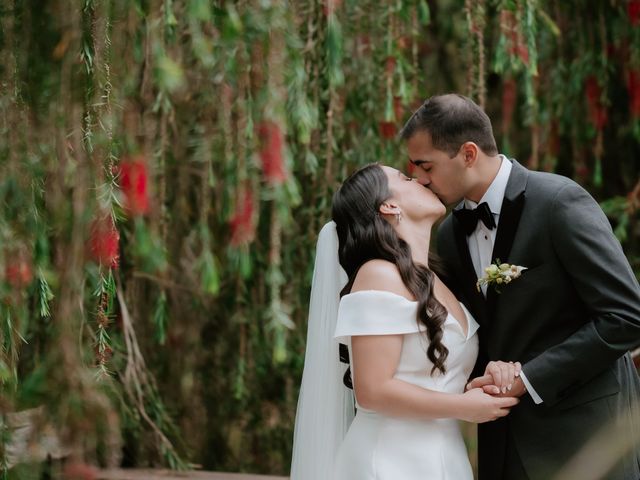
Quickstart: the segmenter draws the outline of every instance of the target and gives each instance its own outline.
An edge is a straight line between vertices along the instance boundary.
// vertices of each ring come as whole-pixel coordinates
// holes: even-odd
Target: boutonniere
[[[500,287],[508,284],[519,277],[523,271],[527,269],[526,267],[505,263],[501,263],[498,258],[496,261],[485,269],[485,274],[483,277],[479,278],[476,284],[478,291],[481,291],[482,285],[492,285],[497,293],[501,293]]]

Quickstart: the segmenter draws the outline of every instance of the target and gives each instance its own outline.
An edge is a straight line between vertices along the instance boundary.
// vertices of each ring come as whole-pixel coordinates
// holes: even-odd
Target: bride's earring
[[[402,218],[402,213],[400,212],[399,211],[396,215],[396,223],[399,224],[400,224],[400,222]]]

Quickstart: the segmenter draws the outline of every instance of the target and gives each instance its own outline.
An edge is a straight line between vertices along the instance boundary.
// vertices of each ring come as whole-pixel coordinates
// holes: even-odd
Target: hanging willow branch
[[[483,108],[485,107],[486,99],[485,66],[484,37],[484,31],[486,23],[486,16],[484,0],[465,0],[465,12],[467,20],[468,29],[471,36],[469,53],[467,85],[468,91],[468,96],[474,99]]]
[[[127,360],[123,378],[123,384],[127,395],[132,404],[159,441],[161,453],[171,467],[180,470],[185,470],[190,467],[177,452],[173,444],[166,435],[166,430],[176,430],[173,422],[167,414],[158,398],[158,390],[154,380],[149,374],[136,337],[133,321],[127,308],[122,290],[118,286],[117,293],[122,319],[122,326],[127,354]]]

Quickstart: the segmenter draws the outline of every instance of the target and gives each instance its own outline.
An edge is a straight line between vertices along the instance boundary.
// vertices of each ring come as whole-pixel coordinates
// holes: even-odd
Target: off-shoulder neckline
[[[404,296],[390,291],[384,290],[378,290],[368,289],[366,290],[359,290],[355,292],[351,292],[347,294],[345,294],[342,298],[353,296],[361,294],[384,294],[389,295],[400,298],[408,302],[413,303],[417,303],[417,300],[411,300]]]
[[[471,334],[472,327],[471,322],[475,320],[470,313],[464,304],[458,300],[458,302],[461,306],[466,319],[467,328],[465,333],[463,325],[456,317],[447,310],[448,318],[450,317],[457,325],[467,340]],[[382,290],[376,290],[369,289],[365,290],[360,290],[343,295],[341,299],[351,296],[354,296],[362,294],[381,294],[396,297],[403,300],[408,303],[417,304],[417,300],[411,300],[404,296],[393,292]]]

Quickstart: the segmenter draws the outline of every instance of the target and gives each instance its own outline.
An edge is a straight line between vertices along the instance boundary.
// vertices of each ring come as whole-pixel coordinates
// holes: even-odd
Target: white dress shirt
[[[488,229],[482,221],[478,221],[476,229],[467,238],[468,246],[474,269],[478,278],[483,277],[486,269],[495,259],[491,259],[498,228]],[[496,225],[498,225],[503,200],[512,166],[511,162],[504,155],[500,155],[502,162],[499,170],[495,178],[478,204],[468,199],[464,198],[464,206],[469,209],[473,209],[483,202],[487,203],[493,215]],[[522,371],[521,377],[529,393],[536,404],[542,403],[542,399],[533,388]],[[486,298],[487,290],[487,284],[481,286],[483,294]]]

